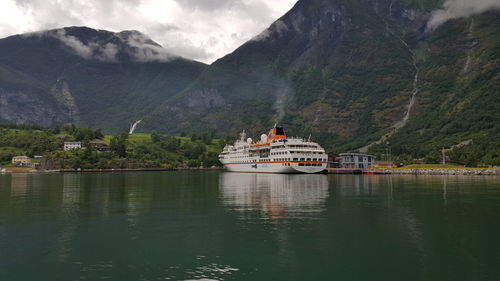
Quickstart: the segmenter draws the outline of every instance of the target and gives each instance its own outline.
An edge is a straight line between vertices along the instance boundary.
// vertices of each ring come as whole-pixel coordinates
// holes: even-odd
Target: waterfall
[[[409,120],[411,111],[414,105],[416,98],[417,93],[418,95],[418,77],[419,73],[415,61],[414,62],[414,63],[416,71],[414,78],[413,85],[413,89],[409,104],[408,104],[406,112],[402,120],[398,121],[394,126],[395,129],[399,129],[403,127],[407,122]]]
[[[473,33],[474,23],[474,18],[472,18],[470,23],[467,36],[468,40],[470,40],[469,46],[467,52],[467,56],[466,61],[463,68],[461,73],[463,74],[467,74],[469,71],[471,60],[471,56],[472,50],[474,46],[474,37]]]
[[[136,129],[137,125],[141,122],[143,121],[141,120],[137,120],[139,121],[134,122],[132,126],[130,127],[129,134],[133,134]]]
[[[406,48],[410,55],[412,60],[413,67],[415,71],[412,87],[413,88],[409,103],[408,103],[406,111],[402,119],[393,125],[391,131],[382,136],[380,139],[365,146],[359,149],[360,152],[365,153],[369,150],[368,149],[374,145],[382,143],[392,136],[400,129],[405,126],[410,117],[410,114],[414,106],[418,92],[418,86],[419,70],[417,64],[417,60],[415,54],[408,44],[399,36],[391,30],[390,30],[388,22],[386,20],[386,32],[387,32],[399,40],[404,47]],[[391,3],[390,9],[392,9],[392,1]]]

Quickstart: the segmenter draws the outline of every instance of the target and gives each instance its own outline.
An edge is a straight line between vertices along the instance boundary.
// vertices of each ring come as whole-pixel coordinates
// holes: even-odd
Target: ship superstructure
[[[240,134],[240,139],[236,141],[233,145],[226,145],[219,157],[219,161],[230,171],[243,172],[282,173],[318,173],[326,169],[328,158],[323,148],[317,143],[301,138],[287,138],[283,128],[275,126],[271,129],[267,135],[263,134],[260,141],[254,143],[251,138],[246,139],[246,135],[244,131]]]

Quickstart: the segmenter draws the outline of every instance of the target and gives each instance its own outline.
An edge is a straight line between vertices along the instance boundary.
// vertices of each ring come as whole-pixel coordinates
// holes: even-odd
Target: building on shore
[[[340,168],[340,161],[341,159],[337,154],[333,153],[328,153],[328,161],[327,168]]]
[[[96,150],[100,152],[104,152],[111,151],[111,147],[104,144],[105,143],[101,140],[97,139],[89,142],[89,147]]]
[[[368,168],[375,163],[376,157],[372,155],[365,154],[359,153],[341,153],[343,154],[339,154],[339,164],[341,168],[347,168],[364,169]]]
[[[101,145],[103,146],[99,146],[95,147],[96,150],[100,152],[106,152],[111,151],[111,147],[109,146]]]
[[[89,146],[95,148],[96,148],[104,146],[104,144],[102,140],[93,140],[89,142]]]
[[[32,162],[30,158],[27,156],[14,156],[11,161],[11,163],[15,166],[29,167],[32,166]]]
[[[78,141],[79,142],[64,142],[64,150],[67,151],[77,149],[81,149],[82,147],[82,143]]]

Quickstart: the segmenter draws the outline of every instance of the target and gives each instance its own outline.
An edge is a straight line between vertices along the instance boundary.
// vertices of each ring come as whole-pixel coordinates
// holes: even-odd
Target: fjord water
[[[22,174],[0,175],[0,280],[305,280],[500,280],[500,178],[494,177],[311,175],[280,175],[215,172],[148,172],[142,173],[65,174]]]

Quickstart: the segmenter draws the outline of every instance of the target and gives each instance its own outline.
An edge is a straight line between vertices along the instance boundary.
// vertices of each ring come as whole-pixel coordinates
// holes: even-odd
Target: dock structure
[[[326,171],[329,174],[361,174],[363,173],[363,169],[357,168],[327,168]]]

